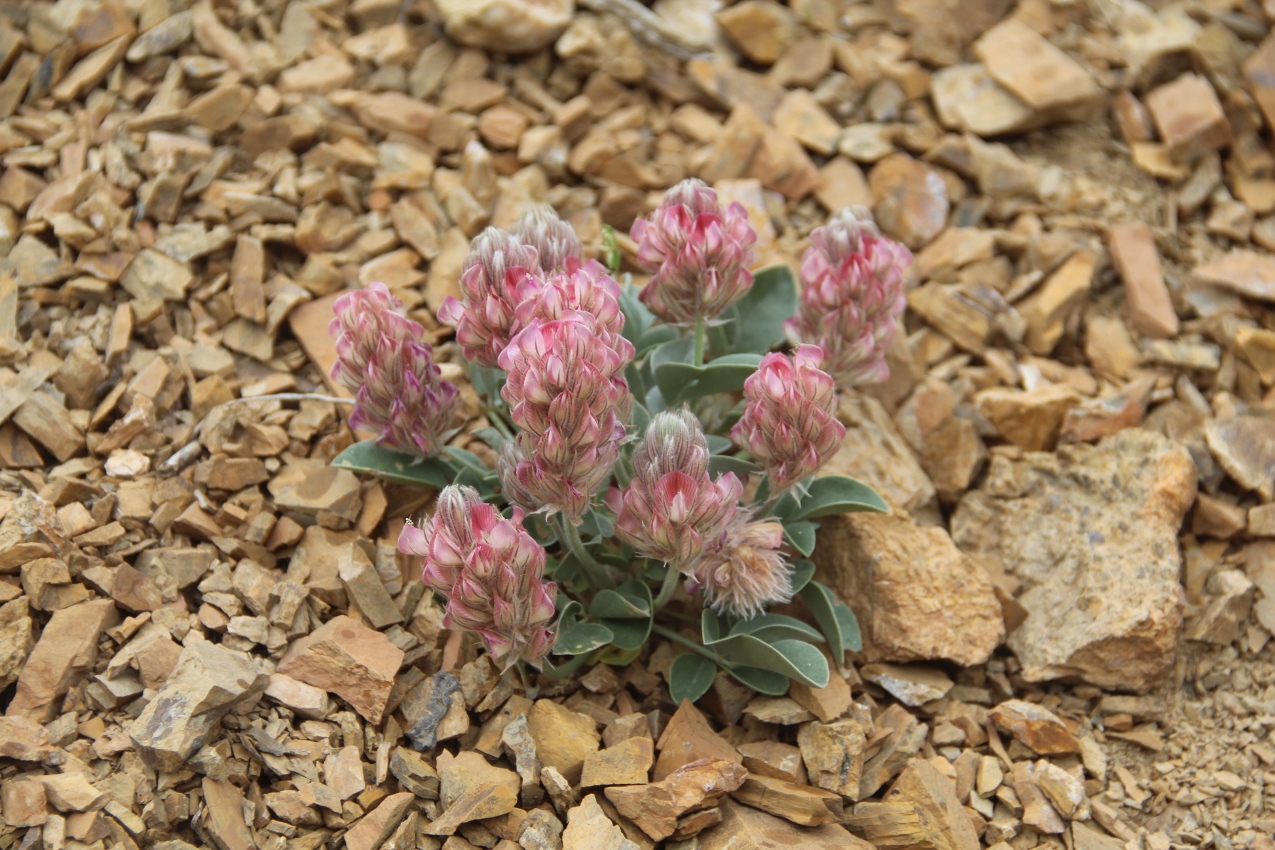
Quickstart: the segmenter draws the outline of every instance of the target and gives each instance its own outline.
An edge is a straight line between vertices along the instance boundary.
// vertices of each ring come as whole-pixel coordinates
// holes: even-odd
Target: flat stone
[[[1080,396],[1066,385],[1043,384],[1031,390],[1024,390],[996,387],[981,391],[976,397],[976,404],[979,410],[1005,439],[1030,451],[1050,450],[1056,444],[1061,426],[1069,410],[1080,403]]]
[[[844,815],[842,797],[838,794],[771,777],[749,775],[739,789],[732,793],[733,798],[745,804],[803,826],[840,823]]]
[[[1103,103],[1104,93],[1087,70],[1022,22],[1011,17],[984,33],[974,44],[973,51],[987,68],[989,74],[1033,110],[1044,111],[1081,105],[1090,106]]]
[[[1145,102],[1164,144],[1175,161],[1189,160],[1206,151],[1219,149],[1229,146],[1233,138],[1231,129],[1216,93],[1206,79],[1193,73],[1186,73],[1171,82],[1161,86],[1147,94]]]
[[[1239,569],[1218,569],[1210,574],[1205,586],[1208,596],[1208,603],[1187,629],[1187,638],[1223,646],[1229,645],[1240,638],[1243,627],[1248,621],[1255,593],[1255,584]]]
[[[348,470],[310,462],[296,462],[287,465],[267,483],[268,489],[280,508],[310,518],[316,517],[321,512],[333,514],[351,523],[356,522],[362,503],[359,478]]]
[[[567,817],[568,823],[561,836],[561,850],[639,850],[639,845],[625,837],[623,830],[609,819],[599,804],[595,795],[591,794],[583,799],[579,805],[571,809]]]
[[[186,644],[173,672],[160,690],[129,728],[129,734],[139,753],[155,768],[164,771],[176,771],[205,743],[222,718],[239,703],[254,700],[264,692],[270,676],[247,656],[208,642]]]
[[[325,690],[308,685],[283,674],[272,673],[264,696],[305,717],[311,719],[325,719],[331,714],[333,703]]]
[[[1236,416],[1225,420],[1210,419],[1205,425],[1204,433],[1207,444],[1217,462],[1237,484],[1247,490],[1255,491],[1267,501],[1275,500],[1275,420],[1256,416]]]
[[[1275,383],[1275,332],[1264,328],[1240,327],[1235,334],[1235,350],[1245,361],[1257,371],[1263,384],[1268,386]]]
[[[773,65],[788,47],[797,41],[802,32],[793,13],[786,7],[770,0],[745,0],[726,8],[716,14],[715,18],[731,42],[746,56],[754,62],[764,65]]]
[[[866,743],[865,729],[857,720],[847,718],[830,724],[812,722],[799,727],[798,742],[812,785],[855,799],[860,797],[860,783],[864,761],[863,754]]]
[[[838,824],[826,824],[794,830],[792,823],[763,811],[735,802],[728,798],[723,800],[720,806],[722,822],[698,835],[699,850],[873,850],[873,845],[855,836]]]
[[[700,760],[679,768],[659,782],[646,785],[607,788],[605,794],[620,814],[630,819],[653,840],[660,841],[672,835],[679,829],[679,818],[715,806],[724,795],[740,788],[748,772],[737,762],[718,760]]]
[[[630,737],[611,747],[586,755],[580,784],[585,787],[644,784],[648,782],[651,768],[654,762],[654,745],[649,737]]]
[[[1050,710],[1040,705],[1016,699],[1003,702],[991,710],[988,715],[993,722],[1039,755],[1053,755],[1076,754],[1080,752],[1078,741],[1061,719]]]
[[[972,822],[957,797],[955,783],[927,761],[916,759],[911,762],[880,802],[859,803],[847,818],[847,823],[870,842],[879,847],[928,847],[937,850],[977,850],[981,846]]]
[[[897,153],[878,161],[868,175],[868,183],[873,199],[873,209],[877,223],[885,233],[915,250],[923,247],[944,229],[950,207],[945,185],[940,177],[925,164],[903,153]]]
[[[33,632],[33,622],[29,612],[29,604],[27,598],[17,598],[0,606],[0,691],[6,689],[17,680],[34,645]]]
[[[1244,249],[1235,249],[1195,269],[1194,277],[1198,282],[1219,286],[1252,299],[1270,302],[1275,301],[1275,256]]]
[[[537,754],[544,765],[555,769],[573,784],[579,783],[586,758],[599,749],[600,734],[593,718],[573,711],[560,704],[547,699],[536,700],[527,714],[528,729],[536,744]]]
[[[59,812],[84,812],[100,808],[107,802],[107,796],[91,784],[86,775],[77,771],[55,775],[40,776],[39,780],[44,787],[46,798]]]
[[[369,722],[379,724],[405,653],[383,635],[341,614],[310,634],[292,643],[279,663],[278,671],[302,682],[335,694],[349,703]]]
[[[43,784],[39,781],[28,779],[11,779],[0,785],[0,809],[3,813],[3,823],[11,827],[40,827],[48,820],[47,802]]]
[[[665,727],[657,743],[659,757],[654,767],[653,778],[658,781],[663,779],[677,769],[687,764],[704,759],[741,762],[742,758],[730,743],[715,732],[703,714],[688,701],[684,700]]]
[[[161,299],[175,301],[183,301],[193,280],[193,274],[186,264],[152,249],[145,249],[137,254],[120,279],[120,284],[135,298],[145,300]]]
[[[27,718],[42,723],[51,720],[60,700],[74,684],[93,670],[97,660],[99,639],[102,633],[118,621],[118,613],[112,600],[90,600],[54,612],[18,676],[15,694],[6,711],[6,716]]]
[[[1165,283],[1159,256],[1150,228],[1140,222],[1127,222],[1112,226],[1107,233],[1108,246],[1114,263],[1122,278],[1133,327],[1145,335],[1156,338],[1171,338],[1177,335],[1180,324]]]
[[[900,662],[946,659],[965,666],[983,664],[1005,636],[1000,604],[984,569],[958,549],[943,528],[922,528],[904,516],[848,514],[823,519],[813,558],[819,577],[853,608],[862,630],[864,660]]]
[[[1036,114],[1014,95],[995,81],[982,64],[959,64],[937,70],[932,78],[931,93],[939,119],[949,129],[971,132],[983,138],[1021,132],[1037,123]]]
[[[1275,34],[1268,36],[1244,63],[1243,69],[1249,83],[1252,95],[1265,117],[1268,126],[1275,126]]]
[[[448,35],[461,44],[502,53],[529,53],[546,47],[561,35],[571,21],[575,7],[573,0],[553,0],[547,3],[531,2],[524,0],[441,0],[436,5]]]
[[[437,768],[440,781],[440,801],[445,808],[436,820],[427,827],[426,834],[443,836],[453,834],[463,823],[504,815],[516,809],[521,781],[513,771],[493,766],[480,754],[471,751],[452,756],[445,752],[438,757]]]
[[[350,798],[362,792],[366,786],[359,749],[354,746],[345,746],[340,750],[329,755],[325,761],[323,773],[325,782],[342,801]]]
[[[1017,601],[1028,611],[1028,618],[1007,641],[1021,661],[1023,679],[1034,682],[1072,676],[1100,686],[1141,691],[1154,686],[1171,669],[1182,619],[1177,531],[1196,494],[1196,470],[1187,451],[1154,432],[1130,428],[1100,442],[1096,447],[1083,444],[1060,446],[1056,455],[1029,453],[1018,461],[994,457],[980,489],[965,495],[952,518],[953,538],[963,551],[991,562],[1024,582]],[[1050,523],[1041,524],[1038,517],[1048,512]]]
[[[347,831],[344,837],[345,845],[348,850],[377,850],[386,845],[387,841],[407,815],[415,801],[415,796],[409,792],[400,792],[386,797],[370,812]]]
[[[807,784],[807,776],[799,748],[777,741],[758,741],[739,745],[737,749],[743,757],[743,764],[751,775],[768,776],[793,782],[803,785]]]
[[[1044,281],[1038,290],[1018,305],[1019,312],[1027,323],[1025,342],[1034,354],[1045,355],[1051,353],[1063,335],[1066,322],[1087,297],[1091,288],[1097,257],[1089,251],[1078,250]]]
[[[946,696],[954,684],[950,678],[939,669],[933,668],[880,664],[873,664],[862,667],[859,674],[866,680],[877,684],[906,705],[915,707]]]

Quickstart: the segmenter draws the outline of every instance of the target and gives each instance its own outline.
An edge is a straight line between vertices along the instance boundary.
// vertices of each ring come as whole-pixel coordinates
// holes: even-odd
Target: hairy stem
[[[680,574],[672,563],[667,564],[660,591],[653,604],[653,611],[659,611],[667,605],[675,594],[679,584]]]
[[[561,519],[561,526],[563,530],[563,539],[569,550],[581,563],[591,583],[600,589],[608,588],[613,585],[605,567],[590,554],[585,547],[577,529],[565,515]]]
[[[707,326],[706,319],[702,316],[697,316],[694,333],[694,348],[692,365],[701,367],[704,363],[705,346]]]
[[[652,627],[652,631],[691,650],[709,659],[724,669],[729,670],[731,666],[715,653],[703,646],[683,636],[679,633],[655,623]]]

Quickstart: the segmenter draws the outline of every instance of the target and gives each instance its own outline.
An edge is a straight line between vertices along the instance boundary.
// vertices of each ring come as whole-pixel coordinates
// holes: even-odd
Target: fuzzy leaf
[[[727,472],[732,472],[743,479],[749,475],[759,472],[760,468],[753,462],[735,456],[716,454],[709,457],[709,471],[714,476],[718,476]]]
[[[703,656],[693,653],[686,653],[676,657],[670,666],[668,678],[669,691],[673,702],[680,705],[684,699],[693,703],[702,697],[711,687],[718,668],[714,662]]]
[[[636,580],[630,580],[613,590],[609,589],[600,591],[594,598],[590,606],[590,614],[594,616],[625,619],[650,617],[653,603],[649,586]]]
[[[623,650],[636,650],[642,648],[646,643],[649,637],[652,625],[652,618],[649,614],[638,618],[603,618],[601,622],[612,632],[611,645]]]
[[[799,501],[790,493],[785,495],[776,507],[776,513],[785,519],[791,521],[814,519],[820,517],[851,512],[867,512],[888,513],[890,508],[880,495],[871,487],[855,479],[837,475],[814,477],[808,481],[807,492]]]
[[[332,460],[330,465],[358,472],[371,473],[391,481],[418,487],[425,486],[441,489],[452,483],[458,471],[443,458],[436,456],[427,458],[382,447],[371,439],[351,445]]]
[[[692,367],[687,364],[666,364],[656,368],[657,381],[667,380],[672,383],[685,381],[676,397],[676,401],[687,401],[713,394],[739,391],[748,377],[755,373],[761,359],[760,355],[749,353],[728,355],[714,360],[702,367]],[[665,370],[667,377],[662,379],[660,375],[660,369]]]
[[[797,593],[803,589],[811,580],[815,571],[815,566],[813,562],[803,558],[792,561],[791,585],[793,592]]]
[[[755,272],[753,286],[732,308],[727,314],[732,320],[726,327],[728,336],[732,337],[731,353],[752,353],[762,355],[785,340],[783,323],[797,311],[797,290],[791,269],[786,265],[773,265]]]
[[[817,581],[811,581],[798,593],[826,636],[830,647],[838,664],[844,664],[845,650],[857,651],[862,649],[862,640],[857,620],[851,610],[837,599],[829,588]]]
[[[730,674],[741,683],[763,695],[776,696],[782,696],[786,695],[790,687],[791,682],[788,676],[758,668],[743,666],[732,666],[729,670]]]
[[[585,622],[578,622],[564,630],[559,634],[552,650],[554,654],[565,655],[578,655],[589,652],[611,643],[614,637],[612,631],[602,624]]]
[[[808,556],[815,550],[817,525],[808,521],[790,521],[784,523],[784,540],[803,556]]]
[[[810,640],[824,642],[824,636],[816,629],[808,624],[790,616],[772,613],[759,615],[748,620],[738,622],[731,630],[731,634],[749,634],[768,642],[783,639]]]
[[[813,687],[820,688],[827,685],[830,673],[826,658],[816,647],[802,640],[784,639],[768,642],[751,635],[733,635],[713,644],[713,649],[731,664],[757,667],[787,676]]]

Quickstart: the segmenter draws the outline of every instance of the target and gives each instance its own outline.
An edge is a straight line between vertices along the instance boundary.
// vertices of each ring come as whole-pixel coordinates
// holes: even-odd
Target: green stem
[[[613,583],[610,579],[605,567],[594,558],[585,547],[577,529],[564,515],[561,522],[563,533],[563,538],[569,550],[581,563],[590,581],[599,589],[612,587]]]
[[[731,666],[715,653],[703,646],[691,640],[672,630],[657,624],[652,624],[652,631],[691,650],[709,659],[724,669],[729,670]]]
[[[694,348],[692,365],[698,367],[704,365],[705,343],[707,326],[706,319],[702,316],[697,316],[694,333]]]
[[[653,611],[659,611],[667,605],[675,594],[679,584],[680,574],[672,564],[667,564],[660,591],[653,604]]]
[[[495,406],[484,406],[484,413],[489,421],[505,438],[511,442],[515,442],[515,435]]]

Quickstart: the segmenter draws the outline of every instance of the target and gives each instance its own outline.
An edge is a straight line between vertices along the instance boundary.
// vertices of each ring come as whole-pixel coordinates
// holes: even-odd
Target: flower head
[[[536,319],[547,320],[559,319],[571,312],[582,312],[592,315],[596,319],[599,330],[607,336],[607,343],[614,349],[621,338],[625,320],[619,304],[620,288],[601,263],[594,259],[582,264],[577,261],[571,265],[571,270],[549,275],[528,275],[513,290],[516,301],[513,327],[521,329]]]
[[[852,207],[835,216],[828,224],[812,232],[812,244],[802,259],[803,288],[797,314],[784,325],[793,341],[817,344],[826,352],[825,366],[840,388],[883,381],[889,375],[885,355],[905,307],[903,272],[913,259],[906,246],[881,236],[866,209]]]
[[[724,531],[707,546],[703,556],[693,565],[692,586],[704,594],[705,604],[717,611],[748,619],[762,612],[767,605],[788,600],[792,597],[791,574],[780,548],[783,542],[783,527],[780,523],[754,521],[741,513]]]
[[[350,418],[351,427],[377,432],[377,442],[389,448],[426,455],[437,454],[461,398],[455,385],[441,379],[441,372],[432,360],[433,348],[423,341],[425,329],[402,314],[400,303],[382,283],[374,283],[368,288],[343,295],[334,303],[335,316],[328,327],[336,342],[337,360],[331,371],[332,378],[355,394],[355,406]]]
[[[448,598],[444,626],[473,630],[483,639],[493,659],[506,670],[520,659],[536,664],[548,654],[554,636],[548,624],[553,617],[556,584],[542,580],[547,554],[522,526],[523,512],[515,507],[511,519],[505,519],[472,488],[452,485],[440,492],[436,513],[422,527],[406,526],[399,538],[399,551],[424,557],[424,584]]]
[[[685,568],[702,554],[705,542],[717,537],[735,515],[744,484],[733,474],[728,473],[713,481],[708,474],[709,449],[699,421],[685,408],[675,411],[666,411],[655,416],[633,456],[634,477],[623,491],[613,488],[607,495],[607,505],[617,514],[616,531],[621,538],[635,547],[641,555],[670,563],[679,569]]]
[[[748,222],[746,209],[736,202],[723,209],[714,190],[700,180],[688,179],[671,189],[649,221],[640,219],[634,222],[631,235],[638,244],[637,260],[654,275],[638,296],[654,313],[669,322],[688,323],[717,316],[745,293],[752,284],[751,266],[756,233]]]
[[[613,338],[594,315],[580,310],[567,310],[557,319],[534,318],[511,341],[499,357],[499,364],[509,375],[500,395],[509,406],[511,419],[520,430],[516,443],[522,457],[506,475],[516,478],[516,494],[530,497],[550,512],[562,511],[570,521],[578,523],[595,493],[605,482],[618,458],[632,401],[623,373],[634,354],[633,346],[622,337]]]
[[[463,266],[460,284],[464,302],[448,296],[438,311],[439,320],[456,328],[456,338],[468,360],[484,367],[495,367],[499,355],[514,333],[514,311],[517,301],[514,290],[529,273],[538,269],[536,250],[505,231],[489,227],[475,238]]]
[[[554,209],[547,204],[537,206],[521,216],[512,229],[512,235],[521,242],[534,248],[537,252],[538,270],[546,274],[561,271],[571,272],[581,261],[583,245],[570,224],[560,218]]]
[[[757,371],[744,382],[744,413],[731,432],[732,440],[750,452],[770,477],[772,492],[780,492],[814,473],[840,446],[846,430],[836,417],[836,397],[833,379],[819,368],[823,354],[817,346],[803,345],[790,357],[776,352],[763,357]]]

